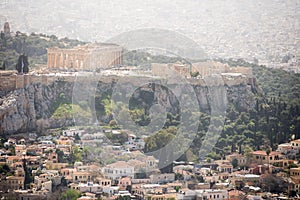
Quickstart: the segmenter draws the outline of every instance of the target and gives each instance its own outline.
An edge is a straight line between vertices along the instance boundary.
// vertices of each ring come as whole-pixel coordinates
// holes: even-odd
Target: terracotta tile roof
[[[8,155],[7,160],[18,160],[23,158],[20,156],[9,156]]]
[[[260,155],[267,156],[267,155],[266,151],[253,151],[252,154],[255,155]],[[276,151],[272,151],[272,153],[271,151],[269,155],[280,155],[281,153]]]
[[[245,195],[245,193],[241,191],[237,190],[233,190],[228,192],[229,197],[238,197],[240,195]]]
[[[118,161],[109,165],[106,166],[109,168],[130,168],[133,166],[130,166],[127,162],[123,161]]]
[[[141,161],[132,159],[128,161],[128,163],[129,165],[134,167],[141,166],[145,165],[145,163]]]

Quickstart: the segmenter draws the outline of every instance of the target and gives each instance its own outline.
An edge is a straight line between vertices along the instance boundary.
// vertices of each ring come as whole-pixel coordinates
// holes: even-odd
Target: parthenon
[[[83,46],[79,46],[72,49],[63,49],[56,47],[47,49],[48,55],[48,59],[47,64],[48,68],[65,69],[90,70],[94,69],[103,68],[104,69],[122,65],[123,63],[123,48],[115,44],[103,43],[95,43],[93,44],[88,44]]]

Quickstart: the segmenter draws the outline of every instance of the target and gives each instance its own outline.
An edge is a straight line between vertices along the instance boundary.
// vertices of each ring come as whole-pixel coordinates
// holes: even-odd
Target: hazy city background
[[[9,20],[12,31],[44,33],[50,35],[54,34],[60,37],[66,37],[89,41],[103,41],[124,32],[141,28],[161,28],[179,32],[193,39],[200,44],[207,53],[213,57],[230,58],[236,59],[241,58],[251,61],[256,57],[260,64],[265,64],[269,67],[279,67],[299,72],[300,38],[300,0],[253,0],[249,1],[241,0],[188,0],[184,1],[168,0],[148,0],[144,1],[134,0],[114,0],[108,1],[90,0],[86,2],[75,0],[59,0],[55,1],[45,0],[38,1],[28,0],[0,0],[0,25]]]

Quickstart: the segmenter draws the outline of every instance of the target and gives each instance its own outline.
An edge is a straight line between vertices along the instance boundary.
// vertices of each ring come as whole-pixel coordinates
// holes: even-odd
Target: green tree
[[[237,168],[238,166],[238,161],[235,157],[235,159],[233,159],[231,163],[233,167],[233,168]]]
[[[196,72],[190,72],[191,77],[195,77],[199,76],[200,73],[198,71]]]
[[[15,150],[15,146],[10,146],[9,149],[12,155],[16,155]]]
[[[29,72],[29,68],[28,57],[24,55],[20,55],[22,56],[19,56],[17,66],[16,64],[16,69],[18,72],[19,73],[27,73]]]
[[[8,174],[6,173],[10,172],[10,169],[8,165],[6,164],[2,165],[0,165],[0,174]]]
[[[61,163],[65,163],[66,161],[64,154],[64,152],[58,149],[56,149],[56,152],[58,156],[58,162]]]
[[[278,194],[283,192],[287,192],[288,184],[282,177],[277,177],[276,175],[272,174],[266,174],[268,175],[263,175],[261,178],[261,186],[264,191],[267,191],[272,193],[276,193]]]
[[[27,167],[27,162],[25,158],[23,158],[23,168],[25,173],[24,188],[27,188],[27,184],[28,186],[33,180],[32,173],[31,175],[32,170]]]
[[[117,196],[119,197],[115,200],[131,200],[130,196]]]
[[[184,179],[183,175],[179,173],[175,173],[175,180],[183,180]]]
[[[60,200],[75,200],[81,196],[81,194],[78,190],[68,189],[63,193],[62,194],[60,198]]]

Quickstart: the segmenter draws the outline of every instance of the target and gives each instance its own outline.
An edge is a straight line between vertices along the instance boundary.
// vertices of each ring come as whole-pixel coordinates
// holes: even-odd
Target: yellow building
[[[72,176],[73,180],[73,183],[80,183],[78,182],[84,183],[92,181],[92,177],[90,173],[88,172],[74,172]]]
[[[229,155],[226,156],[226,160],[230,161],[231,164],[232,162],[232,161],[236,159],[238,162],[238,166],[247,166],[247,157],[243,155],[236,153]]]
[[[293,190],[294,190],[298,193],[300,193],[300,167],[296,168],[291,168],[290,171],[290,176],[294,184],[294,186]]]
[[[46,169],[49,170],[61,170],[61,169],[66,167],[68,164],[69,163],[55,163],[51,161],[48,161],[46,164]]]
[[[281,159],[282,156],[280,152],[274,151],[270,152],[268,156],[266,152],[267,151],[253,151],[251,154],[251,161],[252,163],[261,164],[272,164],[277,161]]]
[[[295,177],[296,177],[300,178],[300,167],[296,168],[291,168],[290,171],[290,176]]]
[[[12,176],[8,176],[10,177],[6,177],[6,183],[7,183],[6,185],[7,189],[11,190],[15,190],[24,189],[24,182],[25,178],[24,177]]]

